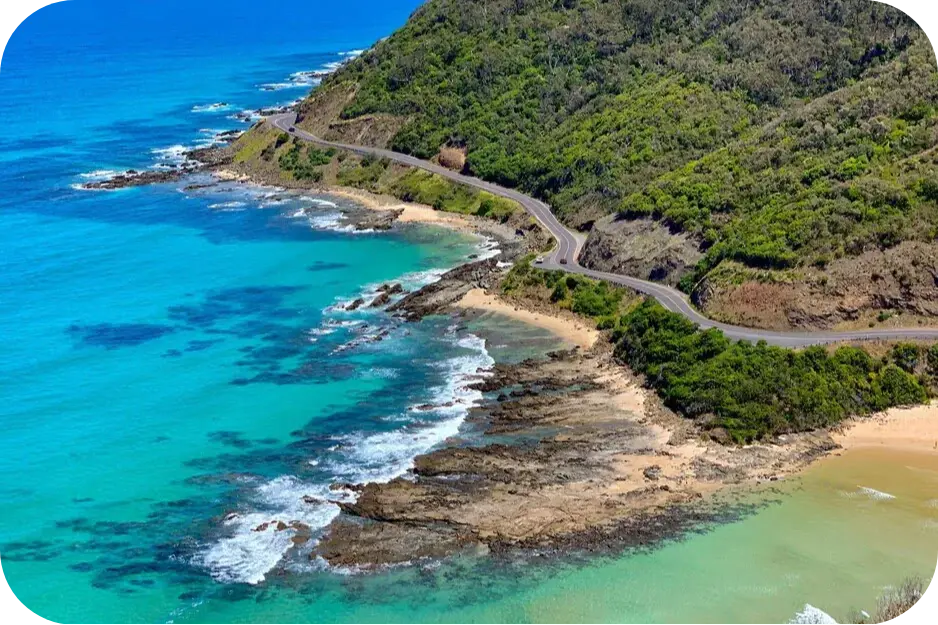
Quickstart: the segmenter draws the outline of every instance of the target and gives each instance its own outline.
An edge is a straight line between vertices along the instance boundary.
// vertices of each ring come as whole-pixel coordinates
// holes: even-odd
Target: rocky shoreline
[[[799,469],[837,446],[827,435],[805,436],[749,448],[728,448],[696,439],[691,425],[664,411],[613,359],[607,347],[583,353],[578,350],[551,353],[547,359],[525,361],[517,365],[499,365],[474,387],[490,397],[467,418],[469,440],[460,440],[417,458],[410,474],[388,482],[355,486],[359,494],[356,502],[339,504],[342,510],[311,554],[335,566],[364,571],[458,554],[590,551],[648,546],[677,537],[703,524],[737,513],[728,500],[713,496],[726,487],[770,482]]]
[[[156,169],[141,170],[129,169],[106,179],[89,182],[79,185],[86,190],[115,190],[139,186],[175,182],[186,176],[207,171],[212,171],[231,161],[229,151],[219,147],[195,148],[181,154],[182,162],[163,164]],[[236,130],[220,132],[215,139],[228,145],[237,139],[243,132]]]
[[[724,518],[733,509],[722,494],[778,479],[800,469],[837,446],[827,434],[802,435],[744,448],[726,447],[700,436],[694,424],[669,412],[614,359],[608,342],[599,340],[590,349],[555,352],[543,358],[481,371],[475,386],[487,399],[469,413],[464,437],[416,458],[410,473],[386,483],[340,484],[335,488],[356,494],[355,500],[336,501],[341,510],[309,554],[334,566],[363,571],[465,553],[487,554],[589,551],[647,546],[678,537],[704,523]],[[413,293],[404,293],[400,285],[385,285],[372,302],[356,301],[349,306],[387,306],[387,311],[411,323],[434,314],[469,315],[457,305],[472,290],[496,292],[510,262],[540,245],[539,238],[481,218],[466,218],[467,229],[499,240],[499,255],[466,263]],[[88,188],[117,188],[176,180],[191,173],[210,171],[223,180],[291,187],[235,167],[231,148],[217,147],[187,152],[185,164],[169,170],[130,172]],[[359,230],[387,230],[401,219],[401,208],[343,210],[344,224]],[[309,528],[296,522],[277,525],[279,531],[292,531],[295,545],[307,544],[312,538]],[[317,186],[305,184],[294,188],[312,191]]]

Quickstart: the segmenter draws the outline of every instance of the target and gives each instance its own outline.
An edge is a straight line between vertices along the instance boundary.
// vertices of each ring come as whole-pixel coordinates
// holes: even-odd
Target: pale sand
[[[513,305],[494,295],[488,293],[482,289],[472,289],[455,306],[459,308],[485,311],[504,315],[531,325],[545,329],[567,341],[585,349],[591,348],[596,342],[600,334],[598,330],[589,327],[577,321],[527,310]]]
[[[362,190],[345,187],[333,187],[325,189],[329,194],[354,200],[367,208],[375,210],[389,210],[404,209],[398,221],[406,223],[425,223],[441,225],[462,230],[472,230],[471,223],[461,215],[439,211],[430,206],[416,203],[404,202],[388,196],[383,196]]]
[[[871,417],[854,419],[842,432],[832,434],[834,440],[846,449],[869,448],[892,449],[896,450],[938,453],[938,402],[927,405],[905,408],[896,408]]]

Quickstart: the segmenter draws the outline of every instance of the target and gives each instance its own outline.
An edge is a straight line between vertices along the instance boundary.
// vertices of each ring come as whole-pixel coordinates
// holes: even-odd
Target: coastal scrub
[[[653,300],[643,299],[630,291],[583,277],[541,270],[530,265],[530,257],[517,264],[503,281],[502,290],[508,295],[537,297],[594,320],[614,344],[617,359],[645,377],[647,386],[654,388],[667,406],[686,417],[695,419],[720,441],[743,443],[776,435],[830,427],[849,417],[874,413],[891,407],[924,403],[928,395],[923,379],[915,374],[935,351],[908,344],[897,345],[885,357],[875,358],[862,348],[841,346],[832,353],[820,346],[797,350],[771,346],[763,342],[732,341],[715,329],[702,330],[682,316],[668,311]]]

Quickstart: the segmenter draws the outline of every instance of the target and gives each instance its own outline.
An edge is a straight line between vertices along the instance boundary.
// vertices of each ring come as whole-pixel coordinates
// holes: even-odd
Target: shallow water
[[[787,620],[806,601],[835,614],[870,605],[885,584],[934,569],[938,530],[934,458],[855,452],[817,466],[789,494],[754,516],[648,553],[561,560],[462,560],[362,577],[329,570],[288,545],[289,533],[252,530],[270,520],[301,520],[315,529],[335,515],[335,506],[302,502],[303,495],[326,496],[330,482],[389,478],[407,469],[413,456],[457,433],[464,410],[479,397],[461,387],[479,366],[528,357],[560,346],[546,332],[496,317],[456,322],[447,318],[400,326],[381,311],[342,312],[340,305],[395,279],[415,288],[478,250],[476,239],[436,228],[412,226],[384,234],[351,234],[336,219],[341,200],[231,186],[182,193],[180,183],[108,193],[79,191],[73,186],[111,170],[165,166],[178,161],[181,146],[205,144],[220,130],[246,127],[232,113],[291,101],[310,87],[300,72],[333,65],[401,24],[417,1],[317,7],[296,17],[301,27],[264,27],[250,3],[116,3],[80,0],[47,8],[21,26],[5,52],[0,77],[0,162],[0,330],[6,339],[0,365],[0,502],[0,559],[5,577],[25,605],[58,621],[561,621]],[[456,406],[416,416],[411,405],[450,401]],[[296,14],[294,2],[267,9]]]

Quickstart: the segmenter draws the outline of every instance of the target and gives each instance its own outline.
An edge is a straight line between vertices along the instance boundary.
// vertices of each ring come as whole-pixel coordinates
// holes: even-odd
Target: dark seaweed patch
[[[74,324],[68,328],[68,332],[83,344],[89,346],[102,347],[109,350],[137,346],[160,338],[176,331],[176,327],[167,325],[140,323],[127,323],[121,324],[104,323],[88,325]]]
[[[323,261],[318,261],[306,267],[307,271],[314,272],[336,270],[347,268],[349,265],[344,263],[340,263]]]

